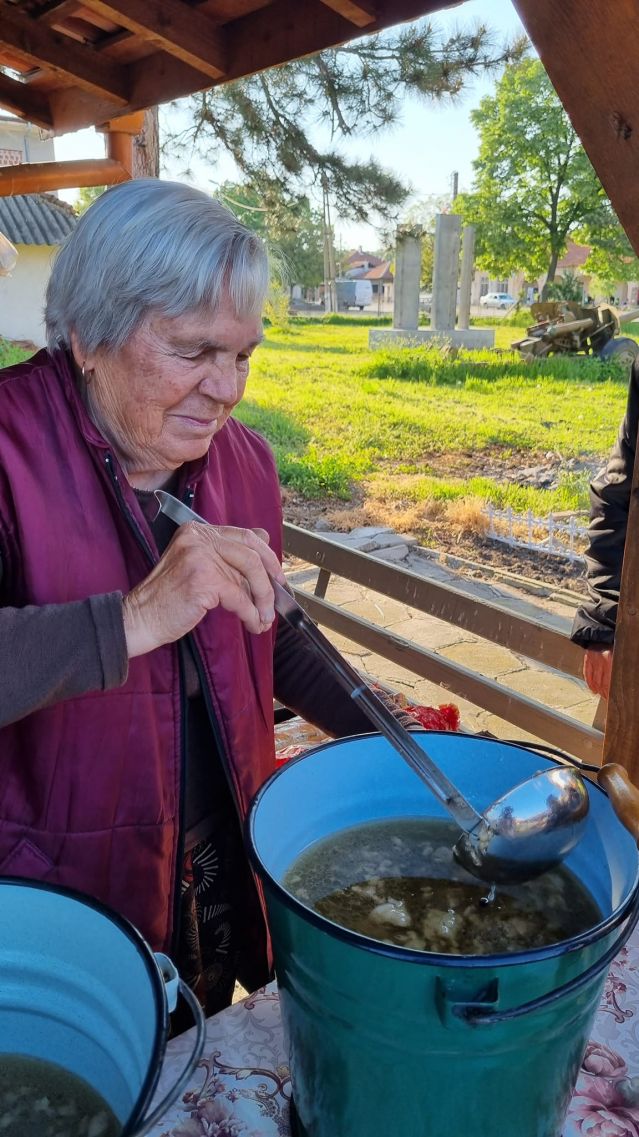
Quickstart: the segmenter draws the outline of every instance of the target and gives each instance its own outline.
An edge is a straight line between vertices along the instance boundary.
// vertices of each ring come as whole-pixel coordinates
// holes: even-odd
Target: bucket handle
[[[458,1003],[450,1008],[453,1014],[468,1024],[474,1026],[486,1026],[506,1022],[549,1007],[558,999],[577,992],[610,965],[619,952],[625,945],[639,921],[639,890],[638,890],[626,924],[620,936],[611,947],[593,964],[582,973],[551,992],[513,1008],[500,1011],[491,1011],[483,1008],[476,1003]]]
[[[195,1023],[196,1031],[193,1047],[183,1070],[151,1114],[147,1115],[131,1133],[130,1137],[143,1137],[163,1116],[185,1087],[197,1066],[203,1052],[206,1036],[206,1021],[202,1007],[191,989],[180,977],[177,981],[179,991],[191,1010]]]

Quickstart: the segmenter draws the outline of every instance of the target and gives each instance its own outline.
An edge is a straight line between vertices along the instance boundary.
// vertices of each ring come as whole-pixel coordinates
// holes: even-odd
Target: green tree
[[[75,206],[77,212],[81,214],[86,211],[89,207],[105,190],[106,186],[87,186],[79,188]]]
[[[521,269],[529,279],[546,272],[546,288],[554,279],[558,261],[565,251],[569,237],[603,250],[605,243],[615,247],[624,245],[624,236],[610,204],[573,127],[540,62],[529,58],[506,68],[494,95],[485,97],[470,116],[480,135],[480,153],[474,164],[475,176],[472,192],[457,197],[454,210],[477,228],[477,264],[498,277]]]
[[[584,234],[584,243],[591,244],[591,251],[587,260],[583,267],[583,271],[600,280],[612,283],[639,279],[639,261],[609,202],[606,202],[608,209],[602,211],[603,215],[595,234]]]
[[[547,298],[550,300],[563,300],[581,303],[584,290],[581,282],[573,271],[567,271],[547,286]]]
[[[233,158],[243,180],[257,189],[266,205],[274,192],[285,200],[307,195],[326,180],[334,207],[340,216],[362,221],[396,216],[409,191],[397,177],[382,168],[373,157],[360,163],[339,147],[354,137],[369,137],[398,123],[403,99],[410,94],[428,100],[449,100],[459,95],[469,80],[523,55],[525,40],[502,45],[484,25],[447,35],[426,19],[346,44],[193,96],[188,102],[189,122],[185,130],[168,136],[166,147],[188,159],[195,151],[211,163],[222,150]]]
[[[283,274],[289,281],[307,287],[319,285],[323,280],[323,240],[322,217],[320,211],[312,207],[307,197],[301,196],[292,201],[285,201],[273,190],[267,199],[263,198],[259,189],[249,185],[224,183],[217,194],[232,210],[241,221],[264,236],[269,246],[282,266]]]

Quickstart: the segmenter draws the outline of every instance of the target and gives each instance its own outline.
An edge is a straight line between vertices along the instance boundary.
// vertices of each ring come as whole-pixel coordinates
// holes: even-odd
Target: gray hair
[[[158,311],[167,316],[179,316],[204,306],[216,310],[223,292],[229,296],[238,316],[259,314],[266,298],[269,274],[268,257],[263,241],[218,201],[185,184],[146,178],[120,184],[101,195],[79,220],[57,255],[47,288],[45,315],[49,348],[70,347],[70,333],[74,331],[83,350],[88,353],[101,346],[115,351],[126,343],[149,312]]]

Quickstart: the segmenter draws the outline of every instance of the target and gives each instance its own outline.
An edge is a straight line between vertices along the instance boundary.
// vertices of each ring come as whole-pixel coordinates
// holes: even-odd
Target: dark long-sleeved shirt
[[[126,680],[128,665],[121,593],[114,592],[71,603],[20,608],[0,607],[0,727],[25,717],[35,711],[62,700],[119,686]],[[274,694],[278,700],[327,733],[337,737],[371,730],[368,721],[326,668],[286,624],[279,623],[274,658]]]
[[[128,663],[120,593],[111,593],[72,603],[22,608],[0,608],[0,728],[52,703],[94,691],[107,690],[122,684],[127,677]],[[279,622],[274,661],[276,698],[328,734],[339,736],[370,730],[370,726],[362,713],[325,668],[286,624]]]

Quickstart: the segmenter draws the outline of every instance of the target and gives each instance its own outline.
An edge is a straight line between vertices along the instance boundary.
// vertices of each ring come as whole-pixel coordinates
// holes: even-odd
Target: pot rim
[[[97,912],[118,928],[128,939],[136,950],[146,969],[151,985],[155,1007],[155,1029],[153,1043],[146,1073],[137,1097],[123,1125],[120,1137],[124,1137],[135,1132],[135,1128],[141,1121],[154,1093],[159,1077],[167,1043],[168,1015],[165,987],[158,964],[150,946],[137,928],[127,919],[94,897],[69,887],[21,877],[1,875],[0,880],[0,889],[6,885],[48,892],[76,902]]]
[[[275,771],[260,788],[252,801],[245,823],[245,838],[251,863],[263,882],[275,893],[280,902],[320,930],[356,948],[401,961],[424,966],[490,968],[536,963],[571,953],[599,942],[624,921],[632,908],[639,889],[639,857],[633,883],[622,903],[607,917],[593,927],[566,940],[536,948],[497,954],[453,955],[417,950],[374,940],[331,921],[303,903],[272,877],[258,853],[254,836],[256,814],[262,799],[275,781],[285,775],[288,768],[315,756],[322,751],[347,742],[367,738],[372,734],[381,737],[376,731],[332,740],[315,747],[288,761]],[[512,749],[533,752],[551,767],[563,764],[532,747],[498,739],[489,739],[462,732],[454,732],[455,740],[494,742]],[[422,729],[410,732],[425,735],[451,735],[450,731],[431,731]],[[605,791],[595,783],[589,781],[589,791],[595,791],[607,798]]]

